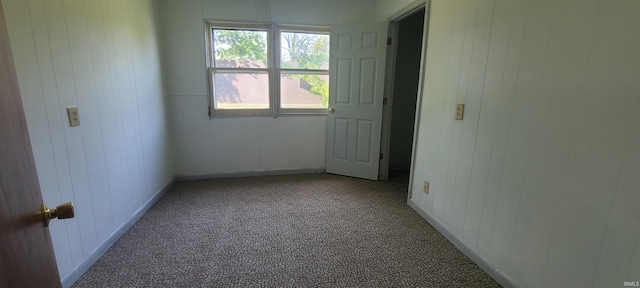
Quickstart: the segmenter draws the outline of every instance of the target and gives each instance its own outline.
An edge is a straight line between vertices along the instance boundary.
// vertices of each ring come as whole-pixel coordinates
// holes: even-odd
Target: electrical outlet
[[[464,112],[465,104],[457,104],[455,116],[456,121],[457,120],[463,120],[464,116]]]
[[[428,194],[429,192],[429,185],[430,185],[428,181],[424,181],[424,192]]]
[[[80,124],[79,112],[77,107],[68,107],[67,110],[70,126],[73,127],[79,126]]]

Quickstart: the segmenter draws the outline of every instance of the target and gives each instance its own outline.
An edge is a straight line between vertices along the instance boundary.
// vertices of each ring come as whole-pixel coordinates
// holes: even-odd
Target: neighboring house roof
[[[219,103],[228,103],[269,104],[269,99],[268,95],[269,87],[269,83],[267,74],[228,73],[216,73],[214,82],[217,101]],[[281,102],[285,104],[289,103],[302,104],[321,105],[322,101],[321,96],[308,91],[311,87],[301,78],[290,75],[281,78]],[[217,67],[246,67],[257,68],[266,66],[262,62],[256,61],[227,61],[219,60],[215,62]],[[328,81],[328,76],[320,76],[324,78]]]

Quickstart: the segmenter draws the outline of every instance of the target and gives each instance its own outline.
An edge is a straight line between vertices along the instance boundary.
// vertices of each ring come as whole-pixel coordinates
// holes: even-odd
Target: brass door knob
[[[46,205],[42,204],[43,225],[48,228],[50,220],[55,218],[60,219],[65,219],[74,218],[75,214],[74,213],[74,208],[73,203],[69,202],[58,206],[54,209],[49,209]]]
[[[331,113],[334,113],[335,111],[335,109],[334,108],[330,108],[327,110]]]

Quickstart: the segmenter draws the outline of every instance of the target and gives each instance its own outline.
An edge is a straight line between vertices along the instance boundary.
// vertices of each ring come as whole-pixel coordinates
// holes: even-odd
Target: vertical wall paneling
[[[128,168],[130,173],[129,177],[131,188],[128,195],[130,200],[128,213],[133,213],[138,206],[143,196],[132,191],[144,191],[144,187],[140,184],[144,182],[143,163],[143,159],[140,147],[141,133],[137,98],[136,83],[136,78],[134,66],[134,56],[132,53],[132,47],[131,34],[135,33],[135,27],[137,23],[131,21],[131,13],[134,8],[134,3],[128,3],[122,0],[115,0],[120,4],[117,6],[113,6],[112,13],[116,14],[115,19],[120,19],[115,23],[123,23],[116,26],[116,33],[115,38],[116,42],[121,44],[116,47],[116,54],[119,60],[117,64],[118,73],[122,87],[121,108],[123,123],[125,132],[124,137],[127,159],[133,159],[129,163]]]
[[[624,166],[625,155],[629,150],[638,148],[628,146],[638,102],[640,101],[638,80],[640,60],[637,56],[640,38],[637,37],[640,24],[636,16],[638,5],[630,1],[613,1],[601,6],[594,38],[581,104],[578,108],[577,122],[582,124],[575,128],[575,134],[572,143],[567,172],[559,204],[559,208],[551,243],[543,284],[552,283],[583,286],[592,284],[593,277],[578,277],[582,275],[593,275],[596,271],[596,266],[610,216],[613,202]],[[575,249],[565,249],[569,244]],[[607,101],[602,101],[605,94]]]
[[[50,0],[2,0],[7,22],[23,102],[44,201],[51,206],[66,202],[75,202],[76,218],[63,221],[52,221],[50,230],[59,271],[64,284],[69,285],[83,273],[135,218],[135,213],[146,207],[173,178],[170,156],[164,92],[161,80],[155,1],[149,0],[122,1]],[[65,108],[73,106],[80,108],[81,126],[69,127]]]
[[[127,22],[133,24],[129,26],[129,33],[127,33],[127,43],[129,58],[128,64],[132,82],[130,102],[131,112],[134,117],[127,117],[128,121],[134,125],[137,145],[135,146],[136,160],[137,165],[135,179],[138,181],[136,187],[137,191],[149,191],[147,168],[148,159],[146,159],[145,140],[150,138],[149,130],[143,128],[143,119],[148,118],[145,102],[151,104],[151,101],[145,101],[143,94],[146,91],[155,91],[150,87],[142,89],[146,83],[145,76],[154,74],[143,72],[147,69],[153,67],[145,67],[141,64],[146,58],[145,52],[147,49],[145,42],[148,38],[145,31],[153,31],[152,27],[145,29],[141,29],[145,23],[152,23],[152,19],[147,16],[152,11],[149,9],[140,9],[141,1],[134,1],[129,4],[122,13],[127,17]],[[147,193],[137,193],[136,205],[134,211],[139,207],[143,205],[150,195],[144,195]],[[147,21],[135,21],[136,18],[144,19]]]
[[[594,28],[600,1],[580,1],[581,9],[572,9],[578,2],[562,2],[556,8],[560,14],[554,20],[554,28],[551,34],[549,48],[543,61],[545,68],[538,100],[535,124],[530,132],[532,136],[521,200],[518,205],[519,210],[510,257],[510,262],[528,264],[511,272],[518,278],[526,279],[523,282],[540,284],[542,277],[542,267],[546,259],[546,254],[538,252],[547,250],[563,180],[566,172],[570,143],[576,122],[577,109],[573,109],[580,100],[580,91],[571,87],[582,87],[584,83]]]
[[[500,95],[498,111],[493,129],[493,137],[489,164],[488,169],[487,182],[485,188],[486,193],[482,202],[483,206],[481,215],[480,230],[478,241],[478,248],[479,254],[485,257],[488,256],[491,242],[494,222],[496,215],[500,184],[503,176],[503,171],[509,126],[509,120],[512,114],[516,84],[520,67],[520,59],[522,52],[524,37],[524,29],[527,19],[528,7],[529,1],[515,1],[507,0],[513,7],[511,20],[509,24],[509,32],[507,38],[507,45],[506,58],[504,66],[504,75],[496,85],[500,85],[499,91]],[[496,33],[493,37],[505,36]],[[492,42],[497,41],[492,38]]]
[[[463,234],[468,245],[475,248],[477,244],[482,216],[482,209],[487,191],[486,186],[488,176],[492,145],[494,137],[493,129],[497,118],[500,97],[500,84],[504,74],[508,44],[508,35],[513,9],[513,3],[509,1],[498,0],[495,4],[491,35],[497,40],[491,42],[489,48],[482,94],[482,101],[478,123],[478,130],[469,185],[469,189]]]
[[[424,101],[425,105],[433,106],[438,112],[432,110],[424,113],[426,117],[435,117],[440,116],[441,129],[434,127],[432,131],[437,131],[438,138],[423,136],[439,142],[437,148],[440,153],[434,153],[438,169],[433,169],[435,179],[431,180],[433,200],[433,215],[441,219],[444,217],[445,203],[447,192],[447,181],[449,158],[452,149],[451,140],[453,131],[452,127],[453,109],[457,93],[457,79],[460,74],[461,57],[464,38],[460,36],[464,30],[465,25],[467,1],[456,1],[453,7],[437,2],[432,2],[433,7],[443,6],[443,10],[448,12],[449,18],[444,21],[437,21],[437,13],[431,13],[434,25],[439,26],[445,24],[442,30],[448,38],[443,38],[439,34],[433,35],[433,33],[438,33],[441,29],[429,31],[429,36],[438,41],[428,43],[435,45],[443,45],[440,49],[430,49],[426,52],[441,56],[432,58],[427,56],[427,61],[434,59],[440,59],[434,63],[433,69],[427,69],[426,73],[435,73],[445,79],[438,79],[425,85],[424,93],[429,101]],[[437,83],[444,83],[447,85],[437,85]],[[419,153],[419,149],[413,153]],[[424,134],[418,133],[419,137]]]
[[[125,12],[128,8],[123,0],[115,0],[110,7],[109,12],[113,29],[114,55],[115,68],[117,76],[118,89],[117,93],[119,102],[119,107],[118,112],[121,118],[121,128],[123,135],[121,146],[124,159],[137,159],[136,150],[137,143],[136,128],[135,124],[136,120],[131,117],[134,110],[131,104],[133,97],[134,99],[132,84],[133,78],[129,69],[130,53],[127,41],[127,36],[126,32],[129,27],[125,26],[127,13]],[[135,203],[137,199],[131,192],[137,190],[137,173],[136,169],[137,163],[130,161],[125,161],[126,180],[128,181],[128,187],[125,191],[124,214],[128,215],[133,212]]]
[[[615,196],[608,220],[606,232],[599,255],[596,273],[594,273],[594,287],[601,287],[609,285],[609,278],[622,279],[626,281],[636,281],[633,279],[640,279],[640,267],[633,265],[634,253],[639,254],[637,250],[640,243],[640,219],[635,212],[640,201],[640,194],[637,189],[640,185],[640,180],[634,172],[640,170],[640,133],[640,104],[636,109],[633,130],[630,140],[627,146],[622,169],[615,192]]]
[[[640,2],[631,0],[544,0],[449,1],[433,0],[424,80],[425,86],[417,135],[416,156],[411,204],[420,209],[490,266],[496,275],[521,287],[609,287],[622,286],[624,281],[637,281],[640,264],[640,211],[637,207],[640,166],[640,65]],[[468,109],[463,121],[453,121],[453,108],[457,102],[465,103]],[[425,180],[431,181],[430,194],[419,193]],[[381,0],[381,8],[392,4]]]
[[[519,211],[518,204],[522,195],[522,188],[527,166],[532,136],[530,132],[536,120],[539,86],[538,84],[544,73],[543,63],[549,43],[549,36],[551,32],[555,14],[558,10],[551,2],[537,1],[530,3],[524,33],[525,39],[523,43],[520,63],[519,76],[516,83],[512,115],[509,126],[506,152],[504,160],[503,174],[501,179],[491,242],[491,250],[497,257],[496,266],[500,269],[504,269],[507,264],[516,221]]]
[[[462,125],[462,129],[460,141],[460,153],[459,157],[455,183],[452,191],[453,195],[453,210],[458,211],[466,211],[467,201],[469,197],[471,169],[473,164],[474,150],[476,143],[477,134],[481,104],[483,100],[482,90],[483,92],[485,70],[487,66],[487,59],[495,2],[485,0],[483,5],[476,4],[477,15],[472,47],[467,86],[461,92],[463,97],[458,103],[465,103],[465,121],[459,121]],[[452,218],[452,228],[464,237],[463,229],[466,213],[455,213]],[[471,194],[476,194],[474,190]]]
[[[99,115],[97,95],[93,94],[96,90],[92,59],[92,52],[89,42],[89,34],[85,11],[84,2],[77,0],[65,0],[64,3],[70,51],[73,56],[71,60],[75,86],[77,94],[76,104],[82,108],[82,115]],[[94,216],[94,226],[99,227],[111,227],[110,206],[110,200],[108,196],[108,185],[101,126],[100,117],[84,117],[82,123],[83,127],[82,132],[84,146],[89,184],[89,192],[91,196],[91,206]],[[97,229],[98,241],[104,241],[109,235],[109,230]]]
[[[463,36],[460,70],[458,78],[454,79],[455,85],[453,97],[449,98],[454,102],[445,106],[445,110],[453,109],[457,103],[463,103],[466,99],[466,95],[470,76],[473,47],[477,26],[478,10],[479,0],[466,0],[465,13],[465,26]],[[463,121],[456,121],[452,123],[451,136],[451,147],[446,180],[445,200],[443,209],[444,213],[444,224],[452,228],[454,216],[451,211],[454,207],[456,177],[460,162],[460,148],[463,129]],[[451,115],[448,119],[451,120]]]
[[[80,228],[80,236],[82,243],[83,255],[89,254],[98,244],[98,240],[89,180],[85,147],[83,141],[83,128],[71,128],[65,125],[64,131],[71,175],[73,194],[76,204],[76,213]],[[79,106],[79,101],[71,56],[69,37],[69,32],[66,25],[67,21],[64,11],[64,3],[60,1],[47,1],[43,3],[46,17],[55,77],[60,105],[59,109],[63,111],[68,107]],[[80,116],[91,114],[83,114],[84,109],[80,109]],[[86,122],[85,118],[81,118],[81,122]]]
[[[140,18],[145,21],[135,21],[134,31],[130,34],[133,63],[135,69],[138,116],[142,137],[141,141],[142,157],[144,165],[144,186],[147,193],[143,199],[150,197],[152,192],[162,188],[161,183],[155,183],[151,180],[164,177],[165,169],[153,169],[157,166],[162,167],[168,165],[163,161],[158,161],[167,153],[169,146],[162,140],[158,146],[158,141],[167,137],[168,132],[165,128],[167,122],[165,116],[148,112],[161,110],[165,103],[165,99],[152,96],[162,93],[162,87],[155,84],[162,81],[162,71],[160,63],[160,54],[158,49],[151,49],[159,45],[158,28],[154,24],[158,20],[156,16],[157,7],[149,7],[149,2],[133,1],[134,9],[130,9],[130,19]],[[145,93],[150,90],[154,93]]]
[[[98,109],[98,114],[100,118],[100,129],[102,133],[101,144],[104,151],[103,157],[104,161],[106,182],[103,187],[112,193],[105,193],[101,203],[109,208],[106,212],[109,217],[110,222],[108,228],[114,230],[116,222],[113,218],[114,214],[119,213],[117,203],[116,191],[124,190],[118,180],[123,178],[122,172],[119,168],[120,156],[118,152],[118,146],[113,144],[118,140],[118,128],[112,123],[116,123],[112,113],[115,109],[112,90],[110,85],[112,80],[109,71],[109,60],[107,56],[106,48],[107,42],[102,8],[99,1],[90,1],[84,3],[85,7],[88,33],[93,71],[93,76],[95,88],[94,97],[96,97]]]
[[[114,128],[117,134],[116,138],[111,139],[111,144],[117,147],[117,160],[116,169],[120,170],[119,186],[114,187],[115,190],[112,198],[113,216],[115,222],[120,223],[124,222],[128,214],[128,206],[131,201],[128,197],[128,193],[131,189],[131,183],[126,152],[126,144],[124,118],[122,110],[118,108],[123,106],[121,98],[123,94],[120,75],[118,68],[117,61],[122,57],[116,53],[116,47],[123,44],[116,42],[116,36],[118,32],[116,28],[117,23],[122,23],[121,19],[116,18],[118,14],[118,8],[123,2],[117,1],[102,0],[101,4],[105,27],[105,33],[107,56],[109,64],[110,80],[113,105],[116,109],[111,112]]]

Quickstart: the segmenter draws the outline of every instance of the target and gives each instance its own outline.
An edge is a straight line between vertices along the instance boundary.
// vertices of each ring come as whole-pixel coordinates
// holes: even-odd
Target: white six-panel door
[[[334,26],[331,29],[330,66],[330,112],[328,117],[327,142],[327,173],[343,175],[374,180],[378,179],[380,145],[383,100],[384,80],[387,34],[387,22],[378,23]]]

